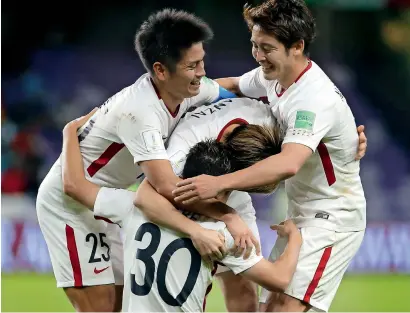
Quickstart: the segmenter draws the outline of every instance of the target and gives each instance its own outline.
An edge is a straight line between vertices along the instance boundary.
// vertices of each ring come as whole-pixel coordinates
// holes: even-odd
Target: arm
[[[229,174],[217,177],[203,175],[185,180],[179,183],[174,191],[176,201],[182,201],[186,203],[192,203],[201,199],[208,199],[214,197],[219,193],[225,190],[245,190],[268,184],[277,183],[281,180],[294,176],[316,149],[321,141],[338,120],[337,112],[334,111],[332,104],[322,98],[314,99],[307,103],[292,103],[292,109],[287,112],[284,123],[288,125],[282,147],[281,153],[269,157],[245,169]]]
[[[245,190],[256,187],[278,182],[294,176],[312,154],[312,150],[308,147],[304,145],[295,143],[287,143],[282,146],[282,151],[278,154],[261,161],[245,169],[236,172],[221,176],[220,182],[222,190]]]
[[[147,179],[157,192],[175,204],[173,198],[172,191],[176,183],[181,180],[174,174],[165,149],[162,139],[160,123],[158,117],[151,112],[146,112],[146,115],[133,113],[123,114],[118,126],[118,133],[123,142],[134,157],[134,162],[139,164]],[[233,209],[218,201],[212,199],[195,206],[191,206],[177,205],[181,209],[201,214],[215,219],[224,221],[231,232],[241,247],[252,247],[254,242],[259,252],[259,242],[256,240],[251,231]],[[157,215],[163,219],[167,219],[167,215]],[[157,220],[158,224],[166,221]]]
[[[217,232],[205,229],[198,224],[177,211],[173,205],[163,197],[157,193],[146,179],[140,184],[135,196],[134,203],[144,214],[148,219],[167,228],[175,230],[189,236],[202,256],[214,256],[218,259],[221,259],[226,252],[222,235]]]
[[[175,202],[172,192],[178,182],[183,180],[175,175],[170,163],[168,160],[152,160],[141,162],[140,165],[146,177],[155,190],[180,209],[204,215],[229,224],[238,216],[235,210],[223,203],[214,199],[210,199],[206,201],[202,201],[193,205],[186,205]],[[168,217],[160,216],[161,218],[165,219]]]
[[[260,67],[246,73],[239,77],[233,77],[221,78],[214,80],[222,87],[238,95],[242,96],[246,96],[254,98],[258,98],[267,96],[267,92],[266,89],[269,83],[264,77]]]
[[[62,165],[62,171],[63,187],[64,193],[81,203],[92,211],[100,188],[101,187],[92,183],[86,179],[84,171],[84,166],[77,135],[77,129],[83,125],[94,112],[93,110],[91,113],[67,124],[63,131],[63,149],[61,157]]]
[[[296,268],[302,243],[302,238],[297,228],[296,231],[289,234],[288,243],[283,253],[275,262],[271,262],[265,259],[263,259],[252,267],[241,274],[248,279],[253,281],[259,285],[271,291],[275,291],[284,292],[290,283]]]
[[[241,96],[243,95],[240,90],[239,85],[239,83],[240,77],[225,77],[227,78],[223,78],[215,79],[215,80],[221,87],[237,95]]]

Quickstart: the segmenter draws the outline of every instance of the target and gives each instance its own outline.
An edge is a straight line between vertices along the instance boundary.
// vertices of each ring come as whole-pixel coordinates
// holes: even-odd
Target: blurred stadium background
[[[241,10],[246,0],[192,0],[154,1],[141,0],[137,1],[95,2],[37,2],[3,1],[1,15],[2,25],[1,169],[2,173],[1,228],[2,311],[74,311],[61,290],[56,288],[47,249],[38,226],[35,208],[35,198],[39,184],[60,153],[62,128],[66,122],[87,112],[104,101],[112,94],[135,81],[144,71],[133,49],[133,36],[138,26],[152,11],[169,6],[194,12],[208,21],[215,31],[215,39],[208,46],[206,63],[207,75],[212,78],[239,75],[255,67],[250,51],[249,35],[241,16]],[[307,0],[317,18],[318,36],[312,50],[312,57],[333,79],[346,96],[359,124],[365,124],[369,144],[367,154],[361,164],[361,174],[368,205],[368,229],[362,246],[342,284],[332,307],[332,311],[410,311],[410,302],[406,299],[410,294],[410,138],[409,133],[410,107],[410,0]],[[263,254],[268,256],[276,236],[269,231],[269,224],[283,220],[286,208],[285,196],[281,190],[271,197],[254,196],[258,220],[262,236]],[[208,302],[207,311],[225,311],[224,304],[216,283]]]

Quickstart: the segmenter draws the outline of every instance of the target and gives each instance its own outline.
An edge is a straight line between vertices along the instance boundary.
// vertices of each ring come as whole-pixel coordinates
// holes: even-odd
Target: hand
[[[359,160],[363,158],[365,155],[367,148],[367,139],[365,133],[364,134],[365,127],[364,125],[360,125],[357,129],[357,130],[359,137],[359,144],[356,156],[355,155],[355,160]]]
[[[234,253],[235,257],[239,257],[243,255],[244,251],[245,251],[243,258],[248,259],[251,254],[253,247],[255,247],[256,254],[260,256],[260,244],[244,221],[237,215],[233,215],[229,221],[225,221],[228,230],[234,239],[234,246],[231,250],[232,253]]]
[[[287,220],[283,222],[282,222],[278,225],[272,225],[269,227],[273,230],[276,230],[279,237],[288,237],[292,235],[296,235],[301,236],[300,233],[299,229],[296,226],[292,220]]]
[[[76,119],[67,123],[64,128],[64,130],[71,129],[76,131],[86,123],[94,114],[98,109],[99,108],[94,108],[92,111],[87,114]]]
[[[173,190],[174,200],[177,202],[181,202],[184,204],[191,204],[196,202],[199,200],[204,200],[214,198],[220,193],[224,191],[220,186],[218,177],[206,175],[201,175],[195,177],[183,180],[177,183],[177,189]]]
[[[211,230],[200,227],[200,229],[190,236],[191,239],[195,247],[198,251],[203,259],[208,263],[212,263],[215,260],[219,260],[223,259],[227,252],[225,245],[225,239],[223,235],[215,230]]]

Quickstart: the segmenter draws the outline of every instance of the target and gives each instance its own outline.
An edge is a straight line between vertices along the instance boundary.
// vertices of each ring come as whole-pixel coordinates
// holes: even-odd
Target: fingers
[[[252,250],[254,246],[253,241],[252,243],[252,238],[250,237],[246,239],[246,248],[244,256],[244,259],[248,259],[250,257]]]
[[[177,186],[177,188],[172,191],[172,192],[174,196],[180,196],[180,195],[190,191],[194,189],[195,189],[195,187],[192,182],[189,183],[178,187],[178,183]],[[183,182],[185,181],[180,181]]]
[[[190,190],[174,198],[174,200],[178,202],[182,202],[190,199],[194,197],[198,196],[198,192],[194,190]]]
[[[246,241],[245,237],[241,237],[235,253],[235,257],[239,257],[239,256],[243,255],[244,252],[246,248]]]
[[[255,247],[255,252],[258,256],[261,255],[261,249],[260,242],[253,236],[251,236],[251,240]]]
[[[189,184],[193,183],[193,178],[189,178],[184,180],[183,180],[177,183],[176,186],[179,187],[185,186]]]
[[[213,253],[212,255],[214,260],[221,260],[223,257],[223,255],[219,248],[216,248]]]
[[[360,133],[363,133],[365,129],[365,126],[364,125],[360,125],[357,127],[357,131],[360,136]]]
[[[75,122],[76,127],[79,128],[85,124],[92,116],[98,109],[99,108],[95,108],[87,114],[76,119]]]
[[[198,196],[196,196],[188,200],[184,201],[181,202],[185,205],[190,205],[195,203],[200,200],[200,197]]]

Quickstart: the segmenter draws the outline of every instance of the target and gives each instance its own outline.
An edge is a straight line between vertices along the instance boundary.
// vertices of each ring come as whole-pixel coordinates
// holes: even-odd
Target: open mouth
[[[261,63],[262,69],[265,73],[266,72],[274,70],[274,66],[271,64],[264,64],[262,65]]]
[[[200,86],[200,81],[194,81],[190,83],[191,85],[196,86]]]

